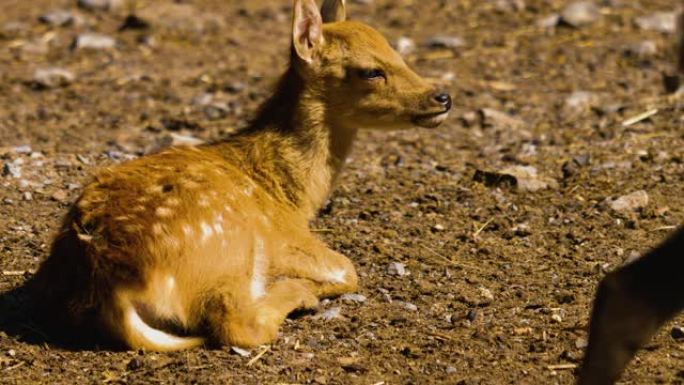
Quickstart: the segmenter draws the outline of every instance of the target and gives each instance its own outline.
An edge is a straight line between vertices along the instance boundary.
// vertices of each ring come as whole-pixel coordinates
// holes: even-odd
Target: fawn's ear
[[[317,7],[315,0],[295,0],[294,7],[293,30],[293,44],[298,57],[306,62],[311,63],[314,57],[314,52],[323,42],[322,24],[323,24],[321,15]]]
[[[346,20],[346,13],[345,0],[325,0],[322,6],[321,11],[322,18],[324,23],[341,22]]]

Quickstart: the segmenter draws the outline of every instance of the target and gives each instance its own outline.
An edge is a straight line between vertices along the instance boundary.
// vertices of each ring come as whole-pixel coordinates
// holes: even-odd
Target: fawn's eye
[[[361,79],[365,80],[369,80],[386,79],[386,75],[384,71],[380,69],[362,69],[358,71],[358,75]]]

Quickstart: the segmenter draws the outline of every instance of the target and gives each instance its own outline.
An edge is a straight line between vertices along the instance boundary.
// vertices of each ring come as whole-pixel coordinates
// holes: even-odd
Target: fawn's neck
[[[272,147],[270,151],[274,151],[276,162],[282,162],[281,166],[286,168],[287,177],[279,181],[284,189],[290,189],[292,202],[311,216],[320,208],[329,195],[336,179],[343,167],[353,145],[357,131],[335,127],[329,123],[324,91],[307,86],[294,69],[289,69],[282,78],[274,94],[261,108],[256,118],[246,132],[265,142],[264,145]]]

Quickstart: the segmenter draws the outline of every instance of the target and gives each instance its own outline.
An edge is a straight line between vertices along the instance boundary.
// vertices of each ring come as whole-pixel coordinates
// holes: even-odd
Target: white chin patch
[[[448,118],[449,114],[449,112],[445,112],[445,113],[440,114],[425,121],[429,126],[434,127],[441,125]]]

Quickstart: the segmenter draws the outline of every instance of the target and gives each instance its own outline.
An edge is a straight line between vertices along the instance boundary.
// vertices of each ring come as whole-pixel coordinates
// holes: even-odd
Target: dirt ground
[[[0,336],[0,384],[162,383],[167,384],[572,384],[581,358],[592,295],[601,276],[653,246],[684,220],[684,119],[679,100],[664,93],[663,74],[672,72],[672,35],[638,28],[635,18],[673,9],[672,0],[636,0],[602,8],[597,22],[580,28],[542,28],[538,22],[564,7],[564,0],[527,0],[525,10],[499,6],[517,1],[378,0],[349,2],[349,17],[375,25],[393,42],[408,36],[417,45],[406,60],[423,75],[445,84],[454,95],[455,111],[441,129],[363,134],[329,205],[312,225],[331,246],[353,259],[359,271],[364,302],[334,299],[325,303],[318,314],[306,314],[286,322],[276,343],[244,357],[228,348],[159,354],[92,349],[72,351],[50,343],[22,312],[22,295],[9,291],[23,285],[45,256],[60,219],[94,169],[152,151],[172,133],[214,141],[244,125],[286,64],[291,8],[289,1],[241,0],[139,1],[136,14],[149,24],[130,22],[122,30],[128,7],[106,12],[84,11],[71,0],[3,0],[0,16],[0,234]],[[639,355],[626,372],[622,384],[684,384],[684,343],[671,337],[669,324]],[[476,171],[499,172],[513,166],[533,166],[550,188],[534,191],[476,181]],[[73,49],[74,38],[87,30],[115,37],[116,47],[99,50]],[[40,85],[33,79],[36,69],[64,68],[76,75],[69,85]],[[617,212],[608,206],[613,199],[642,190],[650,196],[648,204],[640,209]],[[37,18],[53,9],[66,9],[81,20],[63,27],[44,25]],[[464,40],[454,48],[429,48],[423,43],[433,36],[458,36]],[[624,126],[625,121],[650,110],[653,116]],[[389,268],[391,263],[405,264],[404,276]]]

